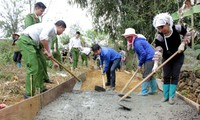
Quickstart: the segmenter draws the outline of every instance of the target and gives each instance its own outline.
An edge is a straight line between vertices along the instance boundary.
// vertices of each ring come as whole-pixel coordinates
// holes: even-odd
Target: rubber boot
[[[156,93],[157,93],[157,83],[155,79],[149,81],[149,85],[151,89],[152,90],[148,93],[152,95]]]
[[[21,63],[17,63],[18,70],[21,66]]]
[[[169,100],[169,89],[170,85],[168,84],[163,84],[163,94],[164,96],[161,101],[164,102],[165,102]]]
[[[170,84],[169,95],[169,104],[173,105],[175,102],[174,103],[174,98],[176,91],[176,87],[178,86],[174,84]]]
[[[142,85],[142,91],[137,95],[142,96],[147,96],[148,94],[149,81],[145,82],[143,82]]]

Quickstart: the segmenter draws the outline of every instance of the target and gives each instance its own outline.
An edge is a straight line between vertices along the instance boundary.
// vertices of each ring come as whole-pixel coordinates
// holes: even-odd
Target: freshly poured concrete
[[[137,96],[137,93],[133,94],[131,99],[127,99],[127,101],[121,101],[120,103],[132,109],[130,112],[121,108],[117,102],[119,99],[118,93],[110,91],[104,92],[86,92],[74,91],[71,93],[66,93],[61,95],[58,99],[53,102],[49,104],[40,111],[34,120],[200,120],[200,117],[194,108],[191,107],[183,101],[177,98],[175,98],[176,103],[174,105],[170,105],[166,102],[164,103],[160,101],[162,97],[162,92],[156,95],[142,96]]]

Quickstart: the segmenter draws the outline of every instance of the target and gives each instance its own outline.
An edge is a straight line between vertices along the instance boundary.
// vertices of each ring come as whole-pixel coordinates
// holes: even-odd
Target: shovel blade
[[[128,111],[129,111],[133,110],[127,106],[124,105],[120,103],[117,103],[120,105],[120,109]]]
[[[104,88],[99,86],[95,86],[95,91],[100,92],[105,92],[107,90],[105,89]]]
[[[125,95],[123,94],[118,94],[119,97],[123,97]],[[132,97],[130,96],[125,97],[128,99],[129,99]]]

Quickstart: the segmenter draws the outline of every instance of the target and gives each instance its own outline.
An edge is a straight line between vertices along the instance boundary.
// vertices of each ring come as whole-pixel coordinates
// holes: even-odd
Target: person
[[[69,46],[69,51],[72,52],[73,67],[74,71],[76,69],[78,65],[78,61],[79,55],[80,50],[82,50],[82,47],[80,37],[80,33],[81,32],[77,31],[75,37],[73,37],[70,39]]]
[[[39,23],[40,23],[39,15],[40,17],[43,13],[45,11],[46,7],[42,2],[37,2],[34,6],[34,13],[29,13],[31,14],[26,15],[24,22],[25,24],[25,28],[26,28],[34,24]]]
[[[119,69],[123,69],[122,68],[125,62],[126,58],[126,52],[121,48],[119,48],[120,52],[119,52],[122,57],[120,64]]]
[[[61,63],[62,62],[61,57],[60,50],[59,52],[58,46],[58,42],[57,35],[53,36],[53,37],[51,45],[51,49],[53,54],[53,56],[57,61]],[[60,70],[62,70],[61,66],[59,66],[60,68]],[[51,62],[51,64],[52,64],[52,63]]]
[[[141,70],[143,64],[144,65],[143,76],[143,78],[147,77],[152,71],[152,70],[154,63],[152,59],[154,56],[154,50],[153,48],[148,42],[144,36],[140,34],[136,34],[135,29],[131,28],[127,28],[124,34],[122,34],[126,39],[128,42],[128,46],[129,44],[132,48],[136,53],[139,61],[138,64],[137,69],[140,70]],[[140,93],[137,95],[146,96],[149,94],[153,94],[157,93],[157,85],[156,80],[153,76],[146,81],[142,83],[142,89]],[[149,86],[151,89],[151,91],[149,91]]]
[[[16,62],[18,69],[22,68],[21,67],[21,60],[22,56],[20,51],[19,51],[17,47],[16,47],[14,51],[13,59],[15,63]],[[19,34],[12,34],[13,41],[12,46],[16,46],[16,43],[19,37]]]
[[[34,6],[34,13],[29,13],[31,14],[26,15],[24,22],[25,24],[25,28],[29,27],[30,26],[35,24],[40,23],[39,15],[40,16],[41,16],[45,10],[46,8],[46,6],[41,2],[37,2]],[[45,75],[44,79],[45,83],[53,83],[53,81],[49,79],[49,77],[47,71],[47,63],[42,64],[44,65],[44,67],[43,65],[44,69],[43,73],[44,71],[44,77]]]
[[[43,67],[46,62],[46,60],[44,56],[44,54],[50,58],[52,57],[52,53],[50,52],[49,43],[51,43],[51,39],[57,34],[58,35],[62,34],[66,27],[66,25],[64,21],[60,20],[55,23],[56,24],[48,23],[40,23],[32,25],[27,28],[22,32],[20,36],[17,44],[22,55],[23,56],[25,56],[24,59],[26,66],[26,73],[25,92],[25,98],[29,98],[30,96],[34,96],[36,91],[43,92],[47,90],[44,86],[44,74],[43,76],[44,67]],[[53,61],[54,66],[58,66],[58,64],[54,62]]]
[[[185,50],[185,45],[189,43],[189,37],[186,28],[185,28],[181,25],[173,25],[173,20],[171,16],[167,13],[160,13],[155,16],[153,20],[153,25],[158,32],[156,35],[155,46],[156,46],[156,50],[158,53],[162,53],[160,52],[163,51],[162,58],[163,56],[162,62],[164,62],[173,54],[177,51],[179,51],[180,54],[177,55],[168,62],[163,68],[163,80],[164,78],[163,91],[164,96],[162,99],[163,102],[169,101],[169,104],[174,104],[174,98],[179,78],[179,74],[184,61],[184,55],[183,51]],[[181,38],[180,34],[181,35],[183,36],[183,40],[181,42]]]
[[[106,86],[110,86],[110,90],[115,90],[115,85],[116,87],[115,82],[116,76],[115,71],[119,65],[121,60],[121,56],[118,52],[113,49],[105,47],[101,47],[97,44],[94,44],[92,47],[92,51],[93,51],[95,55],[100,55],[100,66],[102,67],[104,61],[105,63],[105,64],[104,68],[102,72],[102,74],[106,73],[107,79]]]
[[[81,52],[82,66],[84,63],[84,61],[87,68],[88,66],[88,57],[90,53],[90,51],[91,49],[87,47],[83,47],[83,50]]]
[[[63,49],[61,53],[62,55],[62,61],[64,64],[68,53],[67,50],[68,49]]]

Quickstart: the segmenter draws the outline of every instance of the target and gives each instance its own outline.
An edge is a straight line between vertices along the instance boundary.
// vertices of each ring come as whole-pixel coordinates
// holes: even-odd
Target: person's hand
[[[140,66],[137,67],[138,71],[141,71],[139,72],[143,73],[142,67]]]
[[[58,68],[60,66],[55,62],[53,62],[53,66],[54,68]]]
[[[152,69],[152,71],[155,71],[158,67],[158,61],[154,61],[154,65]]]
[[[51,58],[52,56],[52,54],[46,50],[45,50],[42,52],[46,55],[47,55],[48,58]]]
[[[183,42],[179,45],[178,50],[179,54],[180,53],[184,51],[185,49],[185,43]]]
[[[56,49],[54,49],[54,53],[56,53]]]
[[[102,65],[99,66],[102,70],[103,66]]]

